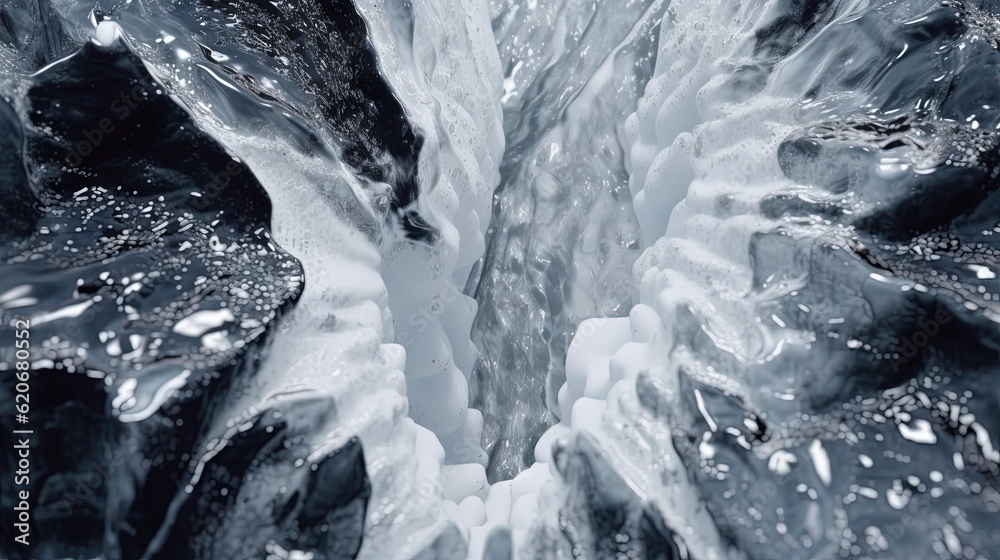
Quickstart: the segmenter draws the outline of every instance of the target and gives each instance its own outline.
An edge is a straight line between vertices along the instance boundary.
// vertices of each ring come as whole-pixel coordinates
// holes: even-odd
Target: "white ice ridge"
[[[726,70],[751,54],[753,30],[777,0],[759,3],[704,2],[700,0],[673,0],[663,20],[656,69],[636,112],[625,121],[630,189],[646,248],[633,270],[639,301],[628,318],[594,319],[582,323],[568,351],[566,367],[567,380],[558,397],[563,422],[548,431],[535,448],[539,463],[550,460],[550,443],[574,430],[587,430],[599,440],[621,474],[661,512],[671,529],[683,535],[693,558],[728,558],[734,551],[726,550],[714,526],[669,439],[670,427],[645,413],[638,402],[635,380],[642,371],[650,375],[665,394],[677,396],[679,367],[696,358],[676,348],[672,326],[679,313],[692,306],[711,319],[707,327],[738,354],[748,355],[746,332],[729,332],[727,325],[751,325],[752,302],[745,300],[752,274],[747,256],[751,234],[768,226],[756,209],[762,196],[788,183],[777,164],[776,149],[792,127],[794,101],[762,93],[744,99],[725,82]],[[532,522],[557,528],[559,484],[540,485],[534,468],[521,476],[532,476],[533,487],[518,498],[539,509]],[[718,216],[717,200],[724,196],[731,198],[730,216]],[[520,520],[527,504],[497,514]]]
[[[467,378],[476,353],[468,337],[476,303],[460,292],[470,269],[483,252],[483,238],[504,145],[500,99],[502,77],[485,4],[474,0],[416,0],[407,13],[391,2],[368,0],[355,2],[369,28],[382,73],[424,139],[419,161],[419,199],[416,209],[442,236],[432,247],[387,235],[380,247],[358,225],[359,213],[348,214],[363,190],[350,170],[329,160],[300,155],[281,134],[230,127],[224,119],[225,105],[197,84],[206,78],[191,65],[177,65],[177,51],[197,52],[198,44],[183,33],[171,33],[171,42],[148,41],[139,45],[153,72],[202,126],[250,168],[266,189],[273,204],[272,234],[275,240],[303,263],[306,278],[303,296],[274,330],[272,342],[249,386],[235,388],[237,396],[217,418],[243,418],[249,410],[262,410],[283,394],[305,392],[328,397],[335,411],[325,424],[313,427],[316,450],[329,449],[356,435],[361,439],[372,488],[360,558],[370,560],[425,558],[462,560],[468,538],[466,527],[485,523],[486,457],[480,447],[481,415],[468,408]],[[123,23],[125,36],[148,36],[147,30]],[[223,434],[229,426],[218,425],[211,432]],[[179,28],[163,17],[164,29]]]
[[[737,154],[773,154],[788,127],[776,123],[787,102],[762,99],[747,111],[721,102],[715,83],[719,61],[740,55],[755,24],[754,17],[736,7],[711,5],[693,0],[674,1],[661,29],[659,65],[636,114],[623,123],[629,140],[631,187],[645,240],[661,240],[648,249],[635,270],[640,302],[627,318],[583,321],[570,347],[566,364],[567,381],[558,394],[561,422],[545,434],[535,447],[536,464],[510,481],[499,482],[447,509],[471,530],[469,558],[483,558],[486,536],[497,527],[510,528],[516,550],[525,545],[530,531],[546,524],[558,531],[561,484],[551,465],[551,444],[577,430],[593,433],[630,481],[657,507],[673,529],[682,533],[695,558],[729,557],[671,445],[663,443],[665,428],[635,416],[641,409],[636,402],[634,380],[641,370],[653,372],[666,387],[676,384],[677,363],[670,354],[672,313],[693,300],[705,306],[715,306],[721,297],[707,290],[708,277],[724,298],[738,294],[749,285],[749,267],[745,257],[750,234],[759,227],[762,218],[747,214],[723,221],[711,215],[716,196],[734,192],[742,208],[751,208],[754,197],[771,190],[782,175],[772,158],[749,158],[741,176],[732,176],[732,166],[719,165]],[[425,433],[426,452],[438,459],[445,455]],[[634,432],[626,439],[615,427],[626,422]],[[419,260],[412,257],[400,270],[419,270]],[[691,151],[695,138],[705,143],[698,158]],[[410,357],[406,376],[421,375]],[[741,310],[711,310],[726,323],[726,314]],[[677,207],[668,233],[667,216]],[[484,512],[478,499],[486,493]],[[457,501],[461,493],[446,492]],[[451,367],[432,361],[436,368]]]
[[[441,474],[433,483],[442,487],[446,515],[460,528],[480,526],[487,519],[483,502],[489,490],[485,469],[488,459],[481,447],[482,415],[469,407],[469,379],[477,352],[469,339],[477,304],[461,292],[471,267],[483,255],[485,230],[490,215],[493,190],[499,182],[498,167],[504,146],[500,103],[501,73],[485,4],[474,0],[439,1],[416,0],[409,11],[374,0],[361,0],[355,4],[371,26],[371,35],[384,74],[425,141],[419,159],[420,197],[417,204],[418,212],[441,233],[441,239],[432,246],[400,239],[384,244],[382,270],[393,320],[385,348],[404,364],[410,417],[419,424],[416,451],[419,459]]]

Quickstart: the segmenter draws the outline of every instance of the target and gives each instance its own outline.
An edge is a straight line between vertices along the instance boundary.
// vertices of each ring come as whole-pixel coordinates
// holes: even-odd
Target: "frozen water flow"
[[[10,216],[0,227],[0,318],[31,317],[38,334],[38,416],[53,447],[37,468],[47,497],[88,481],[87,462],[103,465],[100,486],[64,511],[40,504],[38,557],[430,559],[996,557],[1000,422],[993,383],[1000,350],[997,222],[1000,110],[997,6],[988,1],[798,0],[708,1],[369,0],[110,2],[12,0],[0,8],[0,202]],[[14,401],[5,376],[0,402]]]

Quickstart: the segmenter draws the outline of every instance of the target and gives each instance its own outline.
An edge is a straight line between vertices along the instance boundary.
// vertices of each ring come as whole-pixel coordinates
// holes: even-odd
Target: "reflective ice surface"
[[[0,558],[597,558],[992,558],[1000,556],[998,398],[993,376],[1000,365],[998,168],[1000,10],[990,1],[870,0],[654,1],[310,0],[10,1],[0,6],[0,413],[4,447],[0,468]],[[14,321],[31,319],[31,483],[14,484],[15,350]],[[31,490],[31,545],[16,544],[12,513],[17,489]]]
[[[480,305],[472,335],[480,354],[473,377],[475,402],[484,414],[484,442],[489,452],[491,479],[509,479],[534,462],[534,446],[540,434],[560,416],[556,396],[565,379],[564,365],[569,339],[582,318],[626,315],[632,300],[631,269],[639,250],[639,236],[627,191],[628,177],[620,138],[625,116],[635,110],[636,101],[650,75],[655,58],[655,39],[664,8],[662,2],[598,3],[584,7],[551,3],[534,10],[515,2],[494,6],[493,22],[505,68],[504,123],[507,146],[500,167],[501,181],[496,192],[485,257],[470,279],[469,290]]]

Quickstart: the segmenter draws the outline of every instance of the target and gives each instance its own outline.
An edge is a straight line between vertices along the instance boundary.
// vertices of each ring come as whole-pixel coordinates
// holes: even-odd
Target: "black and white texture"
[[[9,0],[0,14],[0,559],[547,559],[1000,558],[1000,236],[1000,5],[989,1],[937,0],[586,0]],[[30,414],[16,420],[16,323],[30,321]],[[16,478],[18,430],[30,429],[30,482]],[[30,491],[30,544],[16,540],[19,491]]]

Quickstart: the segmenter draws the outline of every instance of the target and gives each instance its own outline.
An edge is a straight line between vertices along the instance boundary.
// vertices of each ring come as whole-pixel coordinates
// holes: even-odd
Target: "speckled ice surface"
[[[1000,367],[999,198],[1000,8],[990,1],[416,0],[96,0],[12,0],[0,6],[0,424],[4,449],[0,463],[0,558],[209,559],[455,559],[1000,558],[1000,419],[995,375]],[[18,481],[13,430],[31,428],[30,481]],[[28,423],[17,420],[18,370],[30,369]],[[17,355],[18,320],[30,320],[30,357]],[[17,526],[21,489],[29,492],[30,523]]]

